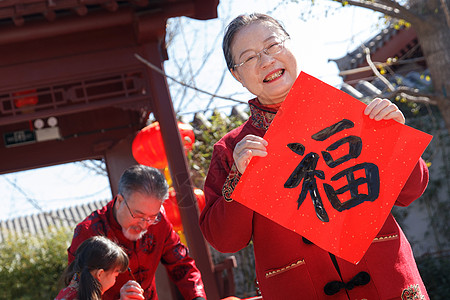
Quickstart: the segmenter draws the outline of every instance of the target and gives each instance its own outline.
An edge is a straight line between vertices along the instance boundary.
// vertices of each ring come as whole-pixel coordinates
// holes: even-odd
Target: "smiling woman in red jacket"
[[[408,241],[391,214],[364,256],[356,265],[335,257],[299,235],[279,225],[235,201],[230,197],[239,179],[253,156],[266,156],[267,141],[262,139],[299,73],[296,60],[289,47],[289,35],[276,19],[263,14],[239,15],[228,25],[223,42],[224,55],[229,69],[234,77],[256,97],[249,101],[251,116],[243,125],[225,135],[215,146],[205,185],[206,206],[200,217],[200,225],[203,233],[212,246],[222,252],[235,252],[245,247],[253,240],[255,256],[256,273],[263,299],[402,299],[429,299],[420,276]],[[424,161],[420,158],[394,205],[406,206],[422,195],[428,183],[428,170]],[[366,107],[364,114],[375,120],[385,120],[392,119],[403,124],[405,120],[400,110],[387,99],[376,98]]]

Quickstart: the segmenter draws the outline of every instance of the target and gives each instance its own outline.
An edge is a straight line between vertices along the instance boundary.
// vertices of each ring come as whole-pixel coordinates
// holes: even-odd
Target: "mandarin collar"
[[[117,197],[116,197],[110,202],[110,206],[111,205],[107,211],[107,216],[109,223],[110,225],[111,223],[111,227],[115,229],[120,229],[121,231],[121,227],[116,218],[114,214],[115,205],[117,200]]]
[[[267,130],[272,122],[277,112],[277,110],[268,108],[261,105],[257,99],[258,98],[255,98],[249,101],[249,105],[251,113],[251,122],[253,126],[259,129]]]

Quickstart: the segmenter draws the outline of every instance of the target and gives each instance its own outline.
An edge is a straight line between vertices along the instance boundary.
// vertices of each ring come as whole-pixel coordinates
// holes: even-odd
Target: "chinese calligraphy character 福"
[[[373,201],[378,198],[380,184],[378,167],[372,163],[361,163],[339,172],[331,177],[331,181],[337,181],[344,176],[349,184],[337,189],[333,188],[330,184],[324,183],[323,186],[327,197],[333,208],[340,212],[344,210],[350,209],[366,201]],[[317,217],[324,222],[329,222],[329,218],[322,201],[317,184],[316,177],[323,180],[325,179],[325,171],[315,169],[320,158],[319,154],[311,152],[304,156],[304,157],[291,174],[283,186],[286,188],[295,188],[303,181],[301,191],[297,201],[299,209],[309,192],[312,199]],[[362,150],[362,142],[361,138],[352,135],[343,138],[333,143],[326,148],[326,151],[321,151],[322,156],[327,166],[333,168],[359,156]],[[354,127],[354,123],[346,119],[340,121],[312,135],[312,139],[319,141],[324,141],[341,131],[347,129]],[[348,142],[349,146],[349,153],[334,160],[330,153]],[[289,143],[287,147],[297,154],[303,156],[306,147],[299,143]],[[351,198],[345,201],[341,201],[337,196],[343,194],[349,190]],[[355,171],[364,170],[366,177],[359,178],[355,178]],[[367,194],[360,192],[358,187],[365,184],[367,187]]]

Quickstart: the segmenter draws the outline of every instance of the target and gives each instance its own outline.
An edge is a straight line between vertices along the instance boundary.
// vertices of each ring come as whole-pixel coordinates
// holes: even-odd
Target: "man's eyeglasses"
[[[257,63],[259,63],[261,59],[261,54],[263,53],[270,56],[273,56],[281,52],[284,48],[284,42],[290,37],[284,37],[281,41],[277,40],[273,42],[267,47],[256,53],[253,53],[247,57],[245,57],[243,62],[234,65],[233,68],[241,67],[242,66],[251,67],[255,67]]]
[[[125,197],[122,195],[120,196],[122,196],[130,214],[132,218],[136,219],[140,219],[142,221],[150,224],[151,225],[157,224],[161,219],[161,215],[160,211],[156,216],[150,217],[138,217],[134,216],[127,202]]]

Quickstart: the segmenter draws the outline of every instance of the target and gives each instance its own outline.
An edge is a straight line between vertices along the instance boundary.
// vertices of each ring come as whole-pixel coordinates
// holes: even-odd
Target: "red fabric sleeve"
[[[215,145],[209,169],[204,188],[206,204],[200,217],[200,227],[205,237],[211,245],[219,251],[223,252],[232,253],[236,252],[247,246],[251,239],[252,235],[252,231],[253,211],[244,206],[238,202],[225,200],[222,191],[225,190],[227,195],[231,195],[234,187],[232,178],[228,178],[233,167],[232,149],[234,149],[234,145],[227,147],[223,139]],[[236,176],[238,175],[235,171],[232,175]],[[227,187],[223,187],[227,180]]]
[[[422,158],[420,158],[400,193],[395,203],[395,205],[404,207],[410,205],[411,203],[422,195],[426,188],[429,180],[429,172],[425,162]]]
[[[200,272],[196,266],[194,260],[189,255],[187,247],[181,243],[178,235],[175,231],[171,229],[165,243],[161,260],[162,263],[166,268],[170,278],[174,282],[185,299],[193,299],[197,297],[202,297],[206,299],[206,295]]]

